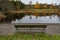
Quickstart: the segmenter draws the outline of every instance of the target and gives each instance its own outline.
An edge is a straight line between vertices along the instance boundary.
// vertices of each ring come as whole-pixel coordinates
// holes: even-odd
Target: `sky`
[[[32,1],[32,4],[34,4],[38,1],[40,3],[44,4],[45,3],[50,4],[54,3],[53,4],[57,3],[57,5],[60,4],[60,0],[21,0],[23,3],[28,4],[30,3],[28,2]]]

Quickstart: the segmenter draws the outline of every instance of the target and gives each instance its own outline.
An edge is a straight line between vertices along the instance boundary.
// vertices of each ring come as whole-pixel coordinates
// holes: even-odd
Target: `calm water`
[[[38,16],[30,15],[26,15],[21,19],[17,19],[14,21],[11,22],[14,23],[60,23],[60,17],[56,15],[48,16]]]

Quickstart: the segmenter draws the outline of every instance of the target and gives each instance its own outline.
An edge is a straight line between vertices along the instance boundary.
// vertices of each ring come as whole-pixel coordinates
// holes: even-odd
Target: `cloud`
[[[60,4],[60,0],[20,0],[24,3],[27,4],[29,4],[29,1],[32,1],[33,4],[37,3],[35,2],[37,1],[41,3],[49,3],[47,4],[55,3]]]

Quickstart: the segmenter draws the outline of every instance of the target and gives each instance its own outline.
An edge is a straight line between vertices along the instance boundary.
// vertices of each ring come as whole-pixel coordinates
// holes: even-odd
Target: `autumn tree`
[[[37,1],[36,4],[35,3],[34,8],[39,9],[40,7],[40,5]]]

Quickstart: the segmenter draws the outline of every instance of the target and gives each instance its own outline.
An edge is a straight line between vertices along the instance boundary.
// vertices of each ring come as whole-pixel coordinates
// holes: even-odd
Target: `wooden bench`
[[[46,29],[47,25],[15,25],[16,31],[17,32],[45,32],[45,27]]]

